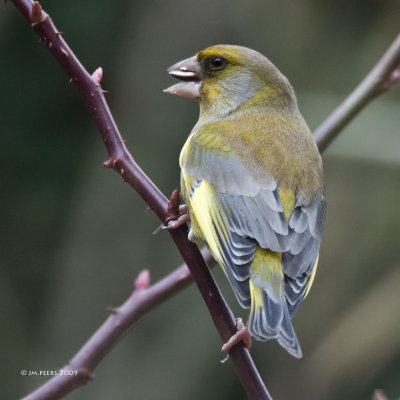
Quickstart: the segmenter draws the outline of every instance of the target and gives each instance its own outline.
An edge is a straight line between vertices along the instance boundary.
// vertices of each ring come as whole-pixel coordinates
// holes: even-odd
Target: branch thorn
[[[108,307],[106,308],[109,312],[110,310],[110,313],[115,315],[116,314],[118,313],[118,308],[116,307]]]
[[[94,81],[98,84],[100,84],[101,81],[103,76],[103,71],[102,67],[98,67],[92,74],[92,77]]]
[[[150,273],[148,269],[143,269],[145,270],[140,271],[134,283],[135,289],[135,290],[139,290],[146,289],[150,286],[151,279],[150,281]]]
[[[380,389],[376,389],[373,394],[372,399],[373,400],[388,400],[384,392]]]
[[[103,166],[107,168],[113,168],[116,162],[116,160],[110,159],[108,160],[104,162],[103,161]]]
[[[95,374],[87,369],[83,368],[79,369],[79,375],[83,376],[89,380],[94,380],[95,378]]]
[[[31,21],[31,26],[34,26],[44,21],[48,16],[49,15],[45,12],[44,12],[39,2],[37,1],[36,1],[32,3],[31,13],[29,17],[30,23]]]
[[[69,56],[68,52],[63,48],[61,46],[61,49],[60,49],[64,56],[65,55],[67,58]]]
[[[393,85],[400,80],[400,70],[396,69],[392,71],[386,80],[382,83],[380,93],[384,92],[390,89],[392,85]]]

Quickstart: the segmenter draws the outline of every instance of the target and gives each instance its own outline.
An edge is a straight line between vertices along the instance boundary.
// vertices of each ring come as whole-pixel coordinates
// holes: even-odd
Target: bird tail
[[[286,300],[284,294],[284,278],[282,268],[282,254],[259,248],[256,251],[251,267],[250,287],[251,301],[250,317],[248,326],[251,334],[258,340],[264,341],[271,339],[277,339],[278,343],[288,351],[292,355],[297,358],[302,358],[302,352],[292,325]]]

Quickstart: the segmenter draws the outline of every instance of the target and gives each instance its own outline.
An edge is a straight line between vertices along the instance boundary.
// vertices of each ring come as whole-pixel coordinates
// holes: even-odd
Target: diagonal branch
[[[377,97],[388,90],[394,84],[400,79],[400,71],[397,69],[400,63],[400,33],[373,68],[368,74],[354,90],[323,122],[314,133],[314,138],[321,152],[326,149],[333,140],[348,123],[368,104]]]
[[[163,222],[166,217],[166,199],[136,164],[126,148],[110,113],[99,84],[101,79],[101,69],[96,70],[92,77],[87,73],[66,44],[37,2],[33,3],[29,0],[12,0],[17,7],[31,22],[35,29],[81,92],[98,127],[110,157],[105,166],[114,168],[144,199]],[[71,376],[55,377],[31,394],[25,399],[50,399],[61,398],[93,377],[92,372],[105,355],[133,323],[166,299],[176,293],[192,281],[192,276],[184,265],[149,288],[137,289],[123,305],[115,310],[108,319],[64,368],[78,371],[77,377]],[[314,137],[322,152],[350,120],[373,99],[391,87],[399,79],[400,74],[396,69],[400,59],[400,37],[399,35],[370,73],[348,98],[327,118],[315,132]],[[204,262],[200,261],[195,247],[178,246],[186,240],[186,231],[183,236],[172,233],[173,238],[181,252],[189,251],[186,255],[189,260],[193,257],[197,265],[204,269]],[[244,353],[245,364],[240,366],[241,349],[239,345],[239,357],[237,348],[233,349],[231,357],[237,367],[242,381],[247,378],[245,367],[250,364],[250,369],[254,368],[251,358]],[[255,380],[257,384],[254,391],[250,393],[246,387],[249,398],[270,398],[256,370],[247,384]],[[211,263],[212,257],[204,250],[203,256]],[[224,333],[227,329],[230,338],[230,327],[219,333],[224,340]],[[231,326],[233,320],[229,314],[230,319],[223,316]],[[200,280],[199,286],[204,285],[207,280]],[[223,298],[217,304],[224,306]],[[214,323],[218,316],[213,313]],[[205,299],[208,306],[213,304]]]
[[[39,3],[28,0],[11,0],[31,23],[34,29],[83,96],[85,102],[97,126],[110,158],[104,165],[112,168],[120,174],[126,182],[133,187],[160,219],[164,222],[167,216],[167,199],[135,162],[125,145],[109,109],[99,82],[101,77],[101,70],[96,70],[93,76],[87,72],[62,37],[49,17],[42,9]],[[237,331],[233,315],[221,294],[197,246],[187,239],[187,226],[169,232],[188,267],[206,304],[218,332],[224,343]],[[243,343],[239,343],[230,351],[230,356],[236,369],[242,384],[249,398],[258,400],[271,398],[256,368],[248,350]],[[76,386],[83,384],[92,375],[90,363],[84,363],[78,366],[81,373],[76,376],[82,378],[71,383]]]
[[[27,396],[22,400],[52,400],[61,398],[65,396],[76,388],[85,384],[90,380],[94,378],[93,371],[105,356],[122,337],[126,334],[129,329],[145,315],[166,299],[177,293],[193,281],[189,270],[186,265],[183,265],[162,279],[150,286],[149,272],[146,270],[141,272],[135,282],[135,289],[129,298],[120,306],[114,309],[106,320],[74,356],[60,371],[69,371],[73,374],[58,374]],[[204,258],[210,261],[212,260],[210,253],[203,251]]]

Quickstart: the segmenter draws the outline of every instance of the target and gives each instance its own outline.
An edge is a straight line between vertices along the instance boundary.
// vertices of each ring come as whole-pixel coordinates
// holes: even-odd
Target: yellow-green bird
[[[307,125],[299,111],[294,91],[287,79],[267,58],[255,51],[244,47],[229,45],[217,45],[201,51],[193,57],[177,63],[168,69],[169,74],[184,81],[164,90],[169,93],[200,100],[200,116],[182,149],[180,156],[182,197],[189,210],[191,225],[189,236],[191,240],[200,239],[206,242],[213,256],[223,269],[231,284],[241,307],[250,308],[248,328],[252,336],[259,340],[276,339],[292,355],[300,359],[302,352],[290,319],[310,289],[316,270],[325,212],[323,167],[320,155]]]

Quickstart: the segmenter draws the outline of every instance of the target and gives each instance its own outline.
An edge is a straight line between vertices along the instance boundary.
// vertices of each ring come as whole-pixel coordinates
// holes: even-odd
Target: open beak
[[[172,86],[164,90],[164,92],[181,96],[189,98],[201,98],[200,91],[202,83],[201,70],[200,65],[197,60],[195,55],[172,66],[167,70],[170,75],[179,79],[183,81]]]

